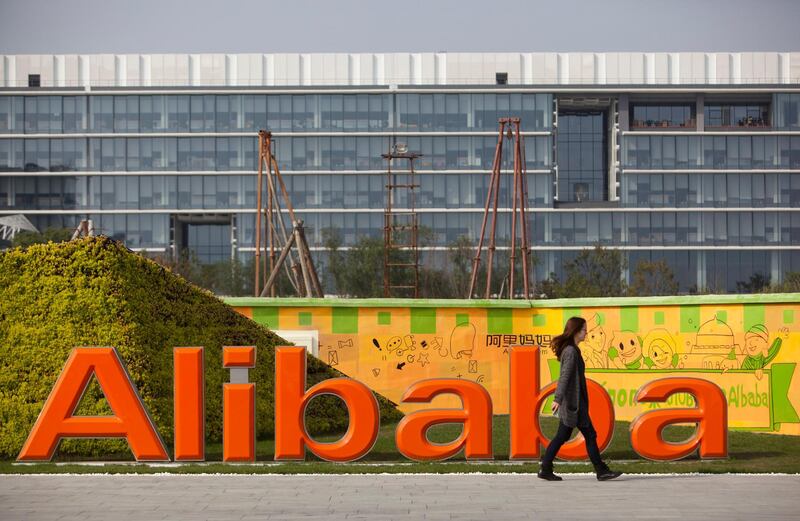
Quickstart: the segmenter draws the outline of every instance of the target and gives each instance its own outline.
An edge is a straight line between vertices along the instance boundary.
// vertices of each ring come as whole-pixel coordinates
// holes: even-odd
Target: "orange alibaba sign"
[[[19,462],[50,461],[62,437],[125,438],[137,461],[169,461],[167,451],[114,348],[74,348],[19,455]],[[306,349],[299,347],[276,348],[275,409],[275,460],[304,460],[308,451],[325,460],[340,462],[355,461],[369,452],[377,439],[380,419],[378,403],[372,391],[362,383],[346,377],[323,381],[306,390]],[[675,393],[692,394],[697,407],[646,411],[631,423],[631,443],[637,454],[652,460],[677,460],[697,451],[701,458],[727,457],[727,403],[723,392],[716,384],[703,379],[669,377],[647,383],[638,390],[637,401],[662,403]],[[467,460],[492,459],[492,401],[487,391],[475,382],[458,379],[429,379],[412,384],[403,395],[402,402],[429,403],[438,395],[451,394],[460,397],[462,408],[421,410],[405,415],[396,428],[396,444],[401,454],[413,460],[432,461],[447,459],[463,450]],[[541,389],[538,348],[512,348],[510,367],[510,460],[539,459],[541,447],[550,442],[540,429],[539,414],[547,397],[555,391],[555,381]],[[256,349],[252,347],[223,347],[223,366],[231,370],[231,382],[223,384],[223,461],[255,461],[255,384],[247,382],[247,370],[256,364]],[[203,461],[205,416],[203,350],[200,346],[174,348],[174,461]],[[311,439],[305,425],[305,408],[316,395],[334,394],[348,406],[349,424],[346,433],[334,443],[321,443]],[[589,379],[590,413],[597,431],[600,449],[607,447],[613,435],[614,411],[610,397],[601,385]],[[74,416],[74,412],[93,374],[102,389],[115,415],[100,417]],[[462,433],[456,440],[445,444],[431,443],[426,434],[432,426],[446,423],[462,424]],[[662,436],[663,429],[673,423],[696,423],[697,434],[681,444],[666,442]],[[580,435],[562,447],[560,456],[566,459],[587,459],[584,440]]]

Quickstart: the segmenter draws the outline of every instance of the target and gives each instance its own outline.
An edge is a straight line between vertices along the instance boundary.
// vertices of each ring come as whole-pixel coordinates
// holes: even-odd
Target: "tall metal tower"
[[[487,223],[490,213],[492,218],[487,257],[486,281],[483,296],[487,300],[492,294],[491,282],[496,246],[496,238],[503,144],[504,138],[512,141],[513,151],[513,178],[509,272],[502,285],[496,292],[498,296],[502,295],[506,278],[508,282],[508,298],[515,298],[515,275],[516,255],[518,251],[521,258],[523,285],[523,298],[530,298],[532,287],[529,277],[530,269],[530,254],[526,212],[528,202],[526,164],[524,143],[520,129],[520,118],[500,118],[498,136],[481,229],[479,241],[473,263],[469,293],[466,298],[472,299],[475,293]],[[517,246],[517,234],[521,235],[519,246]]]
[[[296,218],[290,198],[272,151],[272,133],[261,129],[258,134],[259,142],[259,161],[256,192],[257,202],[255,241],[255,275],[254,292],[255,296],[276,296],[276,283],[279,273],[284,269],[290,282],[298,296],[323,298],[323,293],[305,236],[303,221]],[[291,222],[291,227],[286,226],[282,204],[286,209]],[[265,209],[262,194],[265,178],[267,191]],[[261,285],[261,272],[269,274],[263,287]],[[267,240],[262,246],[262,236],[265,232],[262,217],[266,225]],[[262,247],[265,256],[262,263]],[[267,270],[267,254],[270,265]],[[276,258],[278,250],[281,254]]]
[[[384,297],[400,296],[418,298],[419,294],[418,216],[416,210],[416,190],[419,186],[415,179],[414,161],[422,155],[409,152],[405,144],[396,143],[389,153],[380,156],[388,161],[384,221]],[[393,163],[397,160],[407,161],[407,170],[393,170]]]

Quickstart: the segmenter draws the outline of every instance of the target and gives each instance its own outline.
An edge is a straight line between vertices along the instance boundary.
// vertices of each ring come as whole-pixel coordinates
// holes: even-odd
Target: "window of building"
[[[692,129],[696,128],[695,109],[693,104],[686,103],[684,104],[632,104],[631,115],[630,127],[633,129],[650,128],[679,128]]]
[[[91,123],[90,127],[92,131],[97,132],[110,133],[114,131],[114,100],[112,96],[90,96],[89,101],[89,106],[91,118]]]
[[[25,109],[25,133],[62,133],[62,98],[59,96],[31,96],[25,98],[24,111]]]
[[[557,140],[559,167],[558,193],[560,202],[606,201],[608,195],[608,182],[606,172],[606,116],[604,112],[595,111],[559,113],[559,129]]]
[[[705,105],[704,111],[705,123],[705,128],[770,127],[769,114],[770,107],[768,103],[756,104],[749,103],[733,104],[710,103]]]
[[[775,118],[775,128],[781,130],[793,130],[800,129],[800,94],[788,93],[775,94],[775,108],[774,112]]]

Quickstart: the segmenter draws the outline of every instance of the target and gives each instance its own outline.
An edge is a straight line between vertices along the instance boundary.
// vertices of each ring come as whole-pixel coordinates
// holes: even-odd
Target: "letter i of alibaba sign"
[[[138,461],[169,461],[167,451],[115,348],[75,348],[71,353],[19,455],[20,462],[50,461],[61,438],[125,438]],[[368,386],[347,377],[322,381],[306,391],[306,352],[301,347],[280,347],[276,349],[275,428],[275,460],[303,460],[308,451],[325,460],[340,462],[355,461],[368,453],[378,437],[380,415],[377,400]],[[712,382],[696,378],[664,378],[649,382],[639,389],[636,398],[640,402],[664,402],[675,393],[692,394],[696,407],[668,409],[659,408],[643,413],[631,423],[631,442],[635,451],[645,458],[663,461],[679,459],[697,451],[701,458],[727,457],[727,405],[723,391]],[[475,382],[458,379],[429,379],[412,384],[401,398],[404,403],[428,403],[441,393],[459,396],[463,408],[421,410],[405,415],[396,428],[397,449],[407,458],[420,461],[444,460],[463,450],[467,459],[492,459],[492,401],[486,390]],[[549,442],[540,429],[539,414],[547,397],[555,391],[555,381],[541,389],[538,348],[515,347],[510,354],[510,460],[538,459],[542,447]],[[255,384],[248,382],[248,370],[256,364],[256,347],[223,347],[223,367],[230,369],[230,383],[223,383],[223,461],[255,462]],[[203,347],[174,348],[174,461],[203,461],[205,451],[205,413]],[[303,421],[307,404],[319,394],[335,394],[348,406],[349,424],[346,433],[335,443],[320,443],[310,438]],[[611,399],[602,386],[589,379],[590,408],[601,450],[608,446],[613,435],[614,411]],[[74,416],[74,412],[93,374],[115,415],[98,417]],[[433,444],[427,439],[428,428],[441,423],[459,423],[463,428],[459,438],[447,444]],[[661,437],[665,426],[677,423],[696,423],[697,434],[683,443],[669,443]],[[587,459],[584,439],[579,436],[565,445],[559,455],[567,459]]]

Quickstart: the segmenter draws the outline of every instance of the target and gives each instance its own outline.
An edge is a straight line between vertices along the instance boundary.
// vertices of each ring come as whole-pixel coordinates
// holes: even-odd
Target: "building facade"
[[[449,245],[461,237],[478,238],[497,135],[498,117],[520,117],[525,140],[531,241],[536,259],[535,279],[563,275],[563,265],[580,250],[597,244],[622,250],[628,262],[627,278],[640,260],[666,260],[684,291],[734,291],[756,274],[780,283],[787,272],[800,271],[800,53],[544,53],[85,55],[5,55],[0,70],[0,216],[22,214],[40,229],[73,226],[88,217],[102,233],[123,240],[131,249],[170,254],[191,248],[204,262],[253,257],[258,129],[268,129],[275,135],[276,155],[313,250],[323,257],[323,230],[339,229],[346,247],[364,235],[382,237],[386,163],[380,156],[400,141],[419,154],[416,203],[420,224],[434,232],[423,249],[423,262],[442,263]],[[500,194],[501,213],[511,215],[510,181],[504,179]],[[511,242],[505,218],[498,224],[499,244]]]

